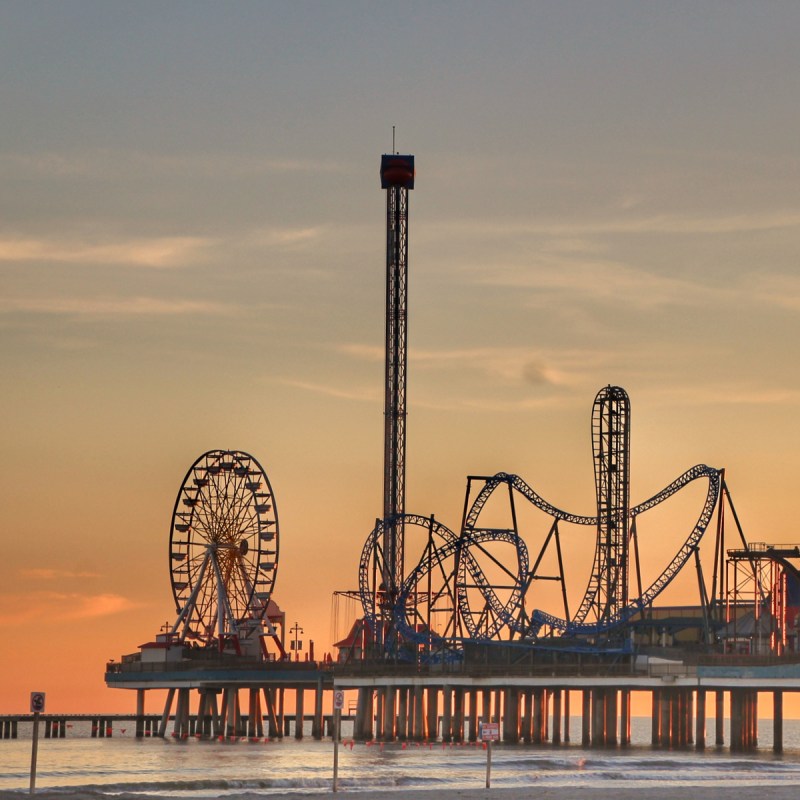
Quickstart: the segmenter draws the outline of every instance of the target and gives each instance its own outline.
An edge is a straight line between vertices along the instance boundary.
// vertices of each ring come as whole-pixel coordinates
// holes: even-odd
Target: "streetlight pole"
[[[297,637],[305,632],[296,621],[294,625],[289,632],[293,634],[292,645],[292,649],[295,653],[295,661],[299,661],[299,652],[302,648],[302,641]]]

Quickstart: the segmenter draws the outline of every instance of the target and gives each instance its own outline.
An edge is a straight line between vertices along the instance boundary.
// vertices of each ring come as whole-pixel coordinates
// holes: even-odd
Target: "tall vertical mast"
[[[414,188],[414,155],[383,155],[381,162],[381,186],[387,192],[386,255],[386,293],[384,487],[383,517],[384,523],[384,569],[383,582],[388,603],[393,604],[404,576],[403,549],[404,530],[399,519],[405,509],[406,390],[407,354],[408,192]]]

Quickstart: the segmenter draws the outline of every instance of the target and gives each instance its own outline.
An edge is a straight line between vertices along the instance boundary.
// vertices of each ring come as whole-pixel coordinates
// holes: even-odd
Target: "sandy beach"
[[[675,785],[670,787],[633,789],[610,786],[601,788],[575,787],[554,788],[532,786],[526,788],[406,790],[386,791],[292,792],[266,795],[254,793],[224,794],[225,800],[296,800],[336,800],[344,796],[356,797],[360,800],[386,800],[386,794],[393,800],[410,797],[414,800],[644,800],[675,800],[677,794],[702,790],[704,800],[796,800],[799,787],[795,785],[775,786],[714,786],[688,787]],[[92,800],[109,795],[82,790],[73,792],[37,790],[35,794],[46,800]],[[165,794],[151,795],[137,794],[113,794],[114,800],[165,800],[171,796]],[[18,800],[23,795],[30,796],[27,791],[0,791],[0,800]]]

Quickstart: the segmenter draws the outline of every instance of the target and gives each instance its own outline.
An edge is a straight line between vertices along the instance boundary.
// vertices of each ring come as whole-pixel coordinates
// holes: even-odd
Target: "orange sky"
[[[377,168],[397,123],[398,147],[417,156],[417,183],[410,202],[408,509],[459,528],[466,474],[518,473],[552,504],[577,513],[594,513],[589,412],[597,390],[608,383],[625,387],[632,402],[632,502],[641,502],[697,462],[725,468],[740,516],[751,541],[798,542],[791,514],[800,449],[800,279],[797,272],[800,219],[797,140],[800,9],[790,4],[721,3],[655,8],[628,3],[500,5],[439,3],[401,19],[389,8],[238,5],[235,13],[179,1],[146,15],[139,8],[82,0],[38,10],[22,3],[0,8],[1,97],[7,118],[0,137],[0,319],[3,543],[0,592],[0,712],[26,710],[30,690],[46,690],[52,711],[131,710],[133,697],[103,688],[104,664],[150,639],[173,613],[168,571],[169,516],[184,473],[201,453],[216,448],[245,450],[264,464],[275,491],[281,523],[281,551],[275,599],[323,653],[332,642],[331,593],[356,587],[358,556],[382,504],[384,205]],[[698,512],[681,500],[642,533],[643,565],[656,575],[676,552]],[[588,543],[576,533],[565,550],[577,562]]]

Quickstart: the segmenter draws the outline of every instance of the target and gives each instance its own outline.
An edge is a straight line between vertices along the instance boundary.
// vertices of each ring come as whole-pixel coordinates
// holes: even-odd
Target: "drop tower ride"
[[[382,155],[380,171],[381,187],[386,190],[386,282],[384,448],[383,533],[383,606],[390,615],[404,578],[404,533],[402,519],[405,509],[406,392],[407,356],[408,207],[408,192],[414,188],[414,155]]]

